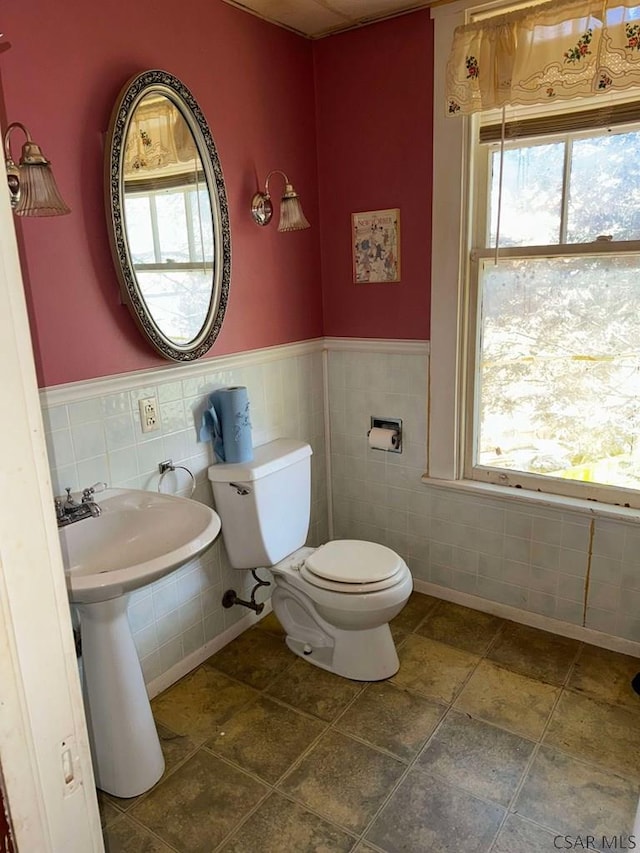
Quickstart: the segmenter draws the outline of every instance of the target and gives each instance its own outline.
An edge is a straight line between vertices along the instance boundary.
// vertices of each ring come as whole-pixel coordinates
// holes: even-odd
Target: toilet
[[[208,472],[217,511],[222,521],[222,533],[231,566],[236,569],[268,568],[273,574],[275,585],[271,600],[275,613],[286,632],[286,642],[291,651],[315,665],[349,679],[371,681],[387,679],[398,671],[399,661],[388,624],[403,608],[411,593],[413,584],[409,568],[400,556],[385,546],[361,540],[333,540],[317,548],[304,547],[309,527],[311,492],[311,446],[293,439],[278,439],[254,449],[254,460],[248,463],[217,464],[210,467]]]

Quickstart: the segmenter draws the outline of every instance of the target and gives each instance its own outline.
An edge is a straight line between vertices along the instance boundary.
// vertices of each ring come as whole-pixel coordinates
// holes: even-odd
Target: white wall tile
[[[533,523],[532,537],[536,540],[553,545],[560,545],[562,542],[562,523],[560,519],[551,519],[535,517]]]
[[[104,482],[108,483],[110,474],[106,455],[91,459],[81,460],[77,462],[76,468],[78,477],[78,485],[79,489],[83,489],[96,483],[100,482]]]
[[[583,603],[585,594],[585,582],[583,578],[560,573],[558,576],[558,596],[563,599]]]
[[[94,397],[85,400],[68,404],[68,412],[70,425],[74,426],[91,422],[101,421],[103,413],[100,397]]]
[[[593,554],[609,558],[615,560],[621,560],[624,548],[624,538],[625,525],[604,520],[598,519],[595,527],[595,531],[593,539]]]
[[[71,427],[71,435],[76,462],[82,460],[95,457],[105,452],[106,448],[103,425],[102,421],[88,423],[80,423]]]
[[[68,410],[66,405],[56,405],[42,410],[44,428],[46,432],[51,432],[60,429],[69,429],[69,423]]]
[[[621,592],[620,587],[592,580],[589,587],[588,600],[589,607],[617,612],[620,608],[620,598]]]
[[[106,445],[109,451],[118,450],[127,447],[132,447],[135,443],[135,435],[132,415],[129,411],[115,416],[105,418],[103,423]]]
[[[51,466],[59,468],[69,465],[75,464],[76,459],[73,447],[70,430],[64,429],[45,434],[47,450]]]
[[[591,578],[598,581],[619,585],[622,577],[622,565],[620,561],[612,558],[610,558],[594,553],[591,559]]]
[[[559,598],[556,601],[555,618],[567,622],[578,625],[582,625],[583,617],[583,604],[580,602]]]
[[[175,637],[159,647],[160,660],[163,672],[167,671],[177,664],[183,659],[185,655],[181,636]]]
[[[131,412],[131,402],[130,395],[125,392],[120,392],[104,396],[100,398],[102,416],[107,417],[123,414],[127,412]]]
[[[564,549],[570,549],[584,552],[588,552],[590,533],[590,524],[587,520],[579,524],[574,521],[562,521],[562,533],[561,544]]]

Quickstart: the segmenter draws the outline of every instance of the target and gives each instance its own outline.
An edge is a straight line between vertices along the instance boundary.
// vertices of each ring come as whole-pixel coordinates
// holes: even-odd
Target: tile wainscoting
[[[640,521],[640,517],[626,521],[598,516],[597,511],[537,506],[515,497],[500,498],[435,486],[421,481],[426,465],[426,440],[428,397],[428,345],[399,342],[395,352],[390,342],[345,341],[328,339],[328,369],[333,531],[335,538],[364,538],[390,546],[405,558],[421,591],[631,654],[640,653]],[[371,415],[403,418],[403,454],[369,449],[367,439]]]
[[[250,402],[254,446],[284,436],[306,440],[312,445],[312,520],[308,541],[312,545],[328,540],[326,486],[323,357],[321,340],[289,345],[72,384],[42,390],[41,398],[54,494],[62,494],[67,486],[74,491],[102,480],[112,486],[157,490],[159,481],[158,464],[168,458],[191,469],[196,479],[194,498],[211,506],[213,502],[206,469],[214,462],[210,443],[198,442],[198,431],[208,394],[218,386],[247,385]],[[244,608],[223,609],[221,601],[224,590],[233,586],[243,596],[254,584],[249,572],[237,572],[230,568],[220,536],[213,546],[199,557],[163,579],[131,594],[128,614],[148,690],[154,696],[255,621]],[[153,396],[158,399],[160,430],[142,434],[137,400]],[[186,473],[177,471],[163,480],[162,490],[189,495],[191,483]]]
[[[251,402],[254,445],[286,435],[308,441],[314,449],[311,545],[331,538],[362,538],[388,545],[407,559],[418,590],[629,654],[640,654],[640,523],[600,517],[592,512],[536,506],[516,499],[457,492],[421,482],[426,466],[428,343],[328,338],[46,389],[40,393],[55,494],[103,480],[114,486],[157,489],[157,464],[168,458],[191,469],[196,477],[195,499],[212,504],[206,470],[213,460],[210,445],[196,440],[201,413],[210,390],[223,385],[247,385]],[[240,609],[222,610],[221,593],[230,586],[247,593],[252,576],[231,570],[220,538],[205,554],[164,579],[130,596],[129,616],[149,692],[155,696],[255,621]],[[369,449],[367,439],[371,416],[402,418],[404,435],[402,455]],[[159,405],[160,431],[142,434],[138,420],[138,399],[156,395]],[[187,477],[164,481],[177,494],[188,492]],[[325,421],[330,439],[325,442]]]

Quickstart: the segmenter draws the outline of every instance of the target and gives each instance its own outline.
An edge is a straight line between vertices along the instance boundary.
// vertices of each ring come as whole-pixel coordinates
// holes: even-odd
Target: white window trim
[[[471,216],[475,200],[466,178],[473,153],[471,134],[473,118],[448,116],[446,110],[445,71],[455,28],[467,22],[472,14],[506,5],[502,3],[470,3],[465,0],[430,9],[434,27],[433,178],[431,325],[429,375],[427,471],[423,480],[434,485],[533,503],[539,503],[632,521],[640,522],[640,510],[574,497],[486,483],[464,478],[467,364],[467,325],[469,321],[467,310],[467,266],[472,246]]]
[[[451,118],[446,114],[445,71],[455,28],[465,23],[467,10],[474,7],[468,3],[460,2],[431,8],[431,16],[434,21],[434,34],[433,197],[430,371],[428,411],[428,478],[443,480],[460,480],[463,468],[463,450],[461,420],[463,411],[465,304],[465,258],[468,254],[468,211],[470,206],[465,179],[465,164],[469,133],[469,119],[462,117]]]

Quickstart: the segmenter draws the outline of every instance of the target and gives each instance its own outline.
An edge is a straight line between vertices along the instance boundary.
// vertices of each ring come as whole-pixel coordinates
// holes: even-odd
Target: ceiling
[[[428,6],[432,4],[431,0],[224,0],[227,2],[252,14],[309,38],[319,38]]]

